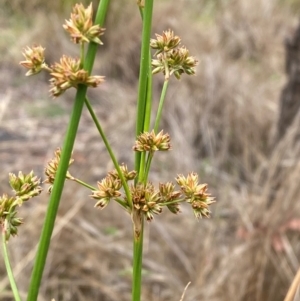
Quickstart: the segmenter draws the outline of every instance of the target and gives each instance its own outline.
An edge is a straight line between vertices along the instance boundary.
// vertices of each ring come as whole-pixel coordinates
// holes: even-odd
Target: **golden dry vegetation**
[[[280,94],[286,80],[284,66],[284,41],[293,31],[297,24],[300,5],[296,0],[195,0],[155,2],[153,34],[171,28],[181,37],[183,42],[200,61],[196,76],[170,81],[162,127],[171,134],[173,149],[171,153],[157,155],[151,176],[154,182],[173,179],[177,173],[198,172],[218,202],[214,205],[211,219],[197,222],[186,207],[178,217],[167,213],[157,217],[147,226],[145,243],[143,301],[168,301],[179,300],[186,284],[192,282],[185,295],[185,301],[282,301],[299,266],[300,250],[299,216],[300,212],[299,113],[279,143],[275,143]],[[36,43],[45,45],[47,61],[53,62],[64,53],[75,55],[76,51],[61,26],[71,9],[71,0],[59,5],[39,0],[23,1],[4,1],[4,8],[0,13],[0,79],[0,173],[1,192],[8,192],[7,172],[28,172],[32,169],[43,178],[43,167],[57,147],[61,146],[74,93],[70,91],[55,101],[48,95],[48,78],[42,75],[26,79],[19,65],[22,47]],[[87,190],[67,181],[60,209],[39,300],[79,301],[88,300],[121,301],[130,300],[131,238],[131,220],[115,203],[103,211],[96,210]],[[136,103],[141,25],[139,13],[134,0],[112,1],[106,25],[104,46],[100,48],[94,72],[106,76],[106,83],[89,93],[96,111],[120,160],[132,167]],[[23,206],[20,210],[25,222],[16,238],[12,239],[9,246],[18,284],[25,298],[35,251],[47,203],[47,196],[45,192],[41,197]],[[73,174],[94,184],[103,177],[113,166],[86,110],[82,117],[74,154],[75,161],[71,170]],[[0,263],[0,301],[12,300],[3,264]],[[154,100],[157,105],[163,78],[158,76],[154,78]]]

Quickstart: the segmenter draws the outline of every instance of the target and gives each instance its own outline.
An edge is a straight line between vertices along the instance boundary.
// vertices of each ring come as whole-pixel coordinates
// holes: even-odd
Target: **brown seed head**
[[[96,87],[104,81],[104,76],[89,76],[87,71],[80,68],[80,60],[69,57],[64,55],[60,60],[60,63],[56,63],[50,67],[52,71],[50,73],[52,77],[50,80],[51,87],[50,91],[53,96],[56,97],[62,94],[63,92],[71,87],[77,88],[79,84],[84,84],[91,87]]]
[[[179,36],[174,35],[174,32],[169,29],[170,30],[165,31],[164,30],[162,35],[156,34],[156,39],[151,39],[150,42],[150,47],[157,50],[155,54],[156,55],[163,52],[167,52],[175,48],[179,45],[181,40]]]
[[[27,76],[33,75],[38,73],[46,66],[44,54],[45,48],[39,45],[40,46],[34,46],[25,48],[22,54],[25,58],[25,60],[20,62],[20,65],[30,70],[26,73],[26,77]]]
[[[120,190],[122,186],[121,180],[117,178],[115,178],[110,175],[107,175],[102,181],[97,183],[98,189],[99,190],[92,191],[92,193],[91,197],[99,201],[95,204],[95,207],[99,207],[102,209],[107,206],[111,199],[120,197],[121,195]]]
[[[142,152],[147,151],[151,152],[160,151],[165,151],[170,150],[171,146],[170,142],[170,138],[169,134],[164,134],[163,131],[162,131],[157,134],[156,135],[153,129],[149,134],[149,132],[145,132],[138,136],[134,146],[133,145],[133,150],[136,151]]]
[[[103,44],[99,38],[104,33],[105,29],[100,27],[99,25],[93,25],[93,19],[92,21],[93,14],[92,3],[86,8],[81,4],[76,4],[73,8],[73,14],[72,12],[70,20],[66,20],[63,27],[70,35],[73,42],[77,44],[87,42],[87,43],[92,42],[99,44]]]
[[[55,155],[53,159],[47,163],[47,165],[44,170],[47,177],[43,182],[44,183],[46,183],[53,184],[55,179],[56,173],[57,172],[61,156],[61,149],[59,148],[57,148],[54,154]],[[66,176],[67,179],[71,179],[73,178],[69,172],[68,170]],[[74,161],[74,159],[72,157],[69,161],[69,167]],[[53,185],[50,185],[48,192],[50,193]]]
[[[154,187],[152,183],[148,182],[146,185],[142,184],[138,184],[135,186],[131,186],[131,190],[132,198],[134,209],[138,211],[138,214],[144,214],[144,215],[148,221],[149,221],[153,220],[153,216],[154,214],[158,214],[162,212],[162,209],[160,203],[160,196],[159,191],[157,191]]]
[[[174,201],[180,198],[181,194],[181,192],[179,191],[174,191],[175,187],[175,186],[173,183],[169,182],[165,183],[160,183],[159,185],[159,189],[160,193],[161,203],[167,203],[172,202],[172,203],[167,205],[167,207],[172,213],[177,214],[179,211],[180,213],[179,203]]]
[[[126,181],[128,181],[132,180],[136,177],[137,173],[135,170],[129,171],[128,170],[127,165],[123,164],[120,167],[121,171],[123,174]],[[112,177],[120,179],[119,175],[116,169],[108,173]]]
[[[152,73],[155,74],[161,72],[165,75],[165,80],[169,79],[170,75],[174,74],[177,79],[180,79],[180,76],[184,73],[191,75],[195,74],[195,68],[198,62],[195,58],[189,55],[189,52],[185,46],[179,47],[180,42],[180,38],[174,35],[174,31],[169,30],[160,35],[156,34],[157,39],[153,39],[150,41],[150,45],[153,49],[157,49],[156,53],[153,55],[157,58],[152,60]]]
[[[207,189],[208,185],[206,184],[198,184],[198,174],[194,173],[190,173],[187,177],[180,175],[177,176],[176,180],[182,191],[185,196],[186,201],[191,204],[193,210],[196,217],[199,218],[203,216],[208,218],[210,215],[209,206],[216,200],[207,193]]]

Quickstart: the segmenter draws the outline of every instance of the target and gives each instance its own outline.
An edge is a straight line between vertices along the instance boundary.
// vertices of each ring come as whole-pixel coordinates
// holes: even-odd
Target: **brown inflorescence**
[[[198,174],[194,173],[189,173],[186,178],[182,175],[177,176],[176,180],[182,191],[185,196],[186,201],[191,204],[195,215],[197,218],[204,217],[209,217],[210,215],[209,205],[215,202],[215,199],[207,193],[207,189],[208,185],[206,184],[199,184],[199,178]]]
[[[50,80],[51,87],[49,92],[55,97],[60,96],[63,92],[71,87],[77,88],[79,84],[83,84],[92,87],[96,87],[101,84],[104,80],[104,76],[90,76],[87,71],[81,68],[80,64],[81,64],[79,59],[75,59],[64,55],[60,60],[60,63],[56,63],[51,66],[51,71],[50,73],[52,77]]]
[[[153,49],[157,50],[154,55],[157,58],[152,60],[153,74],[161,72],[165,75],[165,79],[168,80],[173,73],[178,80],[181,76],[184,72],[189,75],[195,75],[195,68],[198,62],[195,58],[189,55],[189,52],[186,47],[180,45],[181,40],[178,36],[174,35],[174,31],[169,30],[160,35],[156,34],[156,39],[151,39],[150,44]]]
[[[149,132],[145,132],[138,136],[134,146],[133,147],[133,151],[143,152],[147,151],[151,152],[160,151],[165,151],[170,150],[171,146],[170,142],[170,138],[169,134],[165,134],[164,135],[163,130],[157,134],[156,135],[153,129],[149,134]]]
[[[103,44],[99,38],[104,33],[105,29],[100,27],[99,25],[93,25],[93,18],[92,20],[93,14],[92,3],[86,8],[81,4],[75,4],[70,20],[66,20],[63,27],[70,35],[73,42],[77,44],[93,42],[99,44]]]
[[[29,69],[30,70],[26,73],[26,77],[27,76],[33,75],[38,73],[45,67],[46,67],[44,54],[45,48],[39,45],[40,46],[34,46],[25,48],[23,52],[23,56],[25,57],[25,60],[20,62],[20,66],[21,65],[27,69]]]
[[[48,192],[51,193],[51,192],[55,178],[58,168],[61,156],[61,149],[59,148],[57,148],[54,154],[55,155],[53,159],[50,160],[44,170],[45,171],[45,175],[47,176],[43,183],[47,183],[51,184],[48,189]],[[69,172],[70,171],[67,171],[66,178],[69,179],[73,179],[73,178]],[[69,167],[74,161],[74,159],[72,157],[69,161]]]

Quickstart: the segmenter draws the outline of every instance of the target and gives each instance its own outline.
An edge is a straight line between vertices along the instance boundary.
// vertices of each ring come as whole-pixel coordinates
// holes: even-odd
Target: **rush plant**
[[[136,129],[132,136],[135,159],[134,169],[129,169],[126,164],[120,164],[114,153],[89,100],[86,95],[87,89],[99,86],[105,80],[103,76],[91,75],[97,47],[102,44],[100,37],[106,32],[103,27],[110,0],[102,0],[98,7],[94,22],[92,4],[85,8],[82,4],[75,4],[70,19],[62,26],[70,35],[72,41],[79,46],[79,59],[63,55],[59,61],[50,65],[45,61],[45,49],[39,45],[25,48],[23,54],[26,59],[19,64],[28,69],[26,76],[34,75],[44,71],[50,74],[50,92],[55,99],[69,89],[74,87],[77,91],[63,146],[55,150],[54,157],[45,168],[45,177],[44,183],[49,184],[48,191],[50,198],[31,277],[27,300],[33,301],[37,299],[52,234],[65,180],[74,181],[88,189],[87,195],[94,199],[96,208],[104,209],[112,202],[117,202],[132,221],[133,235],[133,255],[132,300],[139,301],[141,297],[143,242],[144,223],[153,221],[154,215],[160,214],[164,208],[175,214],[179,213],[181,203],[190,204],[196,218],[210,217],[209,206],[215,201],[207,191],[207,184],[200,184],[198,174],[194,172],[184,175],[180,174],[175,177],[174,182],[162,182],[156,187],[150,180],[151,164],[157,151],[168,152],[171,148],[171,138],[160,126],[168,85],[172,76],[179,80],[184,74],[194,75],[197,61],[181,43],[181,39],[169,29],[151,39],[151,28],[153,5],[153,0],[137,1],[143,22],[139,80],[137,98]],[[84,107],[88,110],[114,165],[114,170],[108,171],[106,177],[98,181],[97,185],[88,184],[70,174],[68,168],[74,161],[71,157],[81,114]],[[18,228],[23,222],[18,216],[17,208],[42,192],[41,181],[31,171],[28,175],[21,172],[17,175],[9,174],[9,182],[14,192],[11,197],[4,193],[0,199],[0,224],[2,228],[3,247],[6,266],[15,300],[21,300],[10,265],[7,249],[7,244],[10,238],[18,233]],[[157,112],[152,111],[152,74],[163,73],[164,83]],[[151,114],[154,114],[155,124],[151,125]],[[155,54],[151,61],[151,48]]]

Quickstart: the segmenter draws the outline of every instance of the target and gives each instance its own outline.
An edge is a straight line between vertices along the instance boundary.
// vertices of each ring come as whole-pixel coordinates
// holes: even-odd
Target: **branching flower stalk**
[[[126,164],[119,164],[93,109],[86,95],[87,87],[95,88],[104,81],[104,76],[91,75],[93,65],[98,45],[102,45],[100,37],[106,30],[102,27],[108,6],[110,0],[102,0],[99,5],[94,23],[92,3],[86,8],[81,4],[75,4],[70,19],[65,21],[63,27],[70,35],[72,42],[79,45],[79,59],[63,55],[59,62],[49,65],[45,61],[45,48],[38,46],[24,48],[23,54],[26,59],[19,63],[27,69],[27,77],[46,70],[50,75],[50,93],[55,99],[71,88],[76,88],[77,92],[72,113],[62,149],[58,148],[45,168],[46,179],[44,183],[50,184],[48,191],[50,198],[30,283],[27,301],[37,301],[38,294],[57,212],[65,180],[71,180],[83,186],[91,191],[90,197],[96,201],[95,207],[102,210],[112,202],[118,203],[131,218],[133,227],[133,258],[132,301],[140,301],[141,296],[144,221],[150,222],[166,208],[173,214],[179,214],[181,202],[190,204],[196,218],[210,217],[209,206],[216,201],[207,191],[207,184],[200,184],[197,173],[191,172],[186,176],[179,174],[175,179],[178,189],[174,182],[159,183],[157,187],[148,179],[153,158],[158,151],[168,151],[172,148],[170,135],[159,128],[169,82],[172,75],[179,79],[184,74],[193,75],[198,61],[190,55],[186,47],[180,45],[181,39],[169,29],[161,35],[156,34],[156,39],[150,39],[152,22],[153,0],[137,0],[143,23],[135,138],[135,142],[132,149],[135,153],[134,171],[129,169]],[[97,182],[97,188],[71,175],[68,169],[74,161],[71,157],[81,114],[84,103],[90,114],[114,165],[115,169],[108,172],[105,177]],[[7,254],[6,243],[11,236],[15,236],[22,221],[17,215],[16,209],[25,202],[41,193],[40,181],[32,172],[26,175],[20,172],[18,176],[10,173],[10,184],[15,194],[14,196],[3,195],[0,199],[0,224],[2,228],[4,254]],[[152,75],[162,72],[164,76],[164,83],[153,128],[150,126],[152,107]],[[16,301],[20,300],[10,266],[6,263],[7,269]],[[156,51],[151,62],[151,48]],[[85,46],[88,42],[87,54],[85,56]],[[4,256],[9,264],[8,255]]]

